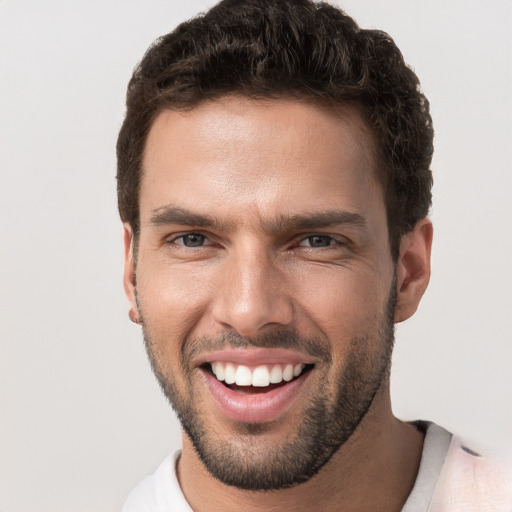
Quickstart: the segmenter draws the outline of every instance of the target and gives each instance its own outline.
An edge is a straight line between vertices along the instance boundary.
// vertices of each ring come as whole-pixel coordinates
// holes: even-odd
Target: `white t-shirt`
[[[414,486],[402,510],[404,512],[512,512],[512,475],[488,459],[477,454],[464,446],[460,439],[433,423],[418,421],[415,426],[425,432],[425,436],[421,462]],[[141,481],[130,494],[123,508],[123,512],[193,512],[180,489],[175,468],[182,451],[178,450],[166,458],[153,474]]]

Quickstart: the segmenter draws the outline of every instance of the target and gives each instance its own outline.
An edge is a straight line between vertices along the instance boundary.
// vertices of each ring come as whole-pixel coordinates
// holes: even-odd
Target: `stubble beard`
[[[301,337],[288,331],[269,333],[257,338],[249,339],[230,333],[214,340],[205,338],[187,340],[182,344],[181,367],[187,386],[188,395],[181,390],[172,372],[163,370],[164,366],[159,359],[157,346],[148,333],[147,327],[143,321],[144,340],[151,366],[164,393],[176,413],[183,428],[207,470],[216,478],[227,485],[250,491],[268,491],[291,487],[307,481],[321,470],[331,458],[350,438],[363,421],[383,383],[388,381],[394,338],[394,315],[396,304],[396,288],[393,282],[383,314],[371,331],[350,340],[350,349],[341,369],[328,378],[313,400],[304,404],[302,418],[297,420],[297,428],[281,445],[269,446],[265,441],[265,434],[272,432],[273,422],[263,424],[235,423],[233,435],[228,438],[217,437],[208,417],[197,403],[192,382],[192,369],[186,365],[194,352],[206,349],[261,347],[293,348],[312,355],[323,362],[322,366],[328,368],[332,363],[331,348],[326,341]],[[335,392],[327,395],[322,391],[333,387]]]

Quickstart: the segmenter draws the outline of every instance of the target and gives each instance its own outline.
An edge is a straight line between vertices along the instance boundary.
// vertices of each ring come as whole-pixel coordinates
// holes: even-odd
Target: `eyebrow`
[[[367,222],[364,216],[354,212],[333,210],[321,212],[299,214],[290,216],[282,215],[275,219],[265,219],[261,221],[262,229],[269,234],[272,234],[309,229],[324,228],[339,226],[367,227]],[[153,210],[149,223],[155,226],[174,224],[205,228],[213,228],[223,231],[236,231],[236,224],[234,220],[222,221],[212,215],[198,213],[173,205],[168,205]]]
[[[307,229],[324,228],[346,225],[365,228],[367,224],[366,218],[356,212],[339,211],[335,210],[308,214],[301,214],[289,216],[281,216],[277,219],[263,222],[265,231],[274,232],[295,231]]]
[[[178,224],[199,227],[212,227],[220,230],[233,231],[235,226],[231,223],[222,222],[214,216],[196,213],[183,208],[172,205],[167,205],[153,210],[149,223],[156,226],[171,224]]]

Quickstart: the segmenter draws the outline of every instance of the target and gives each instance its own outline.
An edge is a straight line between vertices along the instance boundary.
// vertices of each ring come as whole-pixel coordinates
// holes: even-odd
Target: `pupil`
[[[184,245],[188,247],[194,247],[201,246],[204,242],[204,237],[203,235],[195,234],[192,234],[184,236]]]
[[[311,246],[316,247],[322,247],[329,246],[330,244],[330,238],[326,236],[313,236],[309,237],[309,242]]]

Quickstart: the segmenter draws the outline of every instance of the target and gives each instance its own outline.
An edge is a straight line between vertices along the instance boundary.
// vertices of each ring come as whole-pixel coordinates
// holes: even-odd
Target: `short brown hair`
[[[411,230],[419,220],[427,216],[431,203],[432,174],[430,168],[433,151],[433,131],[428,101],[420,91],[418,77],[405,63],[401,53],[389,35],[381,31],[360,29],[354,20],[332,5],[306,0],[224,0],[205,13],[179,25],[174,31],[158,39],[152,44],[135,70],[128,86],[126,115],[117,142],[118,170],[118,204],[122,221],[130,223],[136,239],[139,231],[139,194],[144,150],[148,133],[154,119],[163,109],[191,109],[203,101],[231,94],[238,94],[253,98],[296,98],[328,106],[356,103],[362,111],[378,146],[378,177],[384,190],[392,255],[397,258],[401,236]]]

